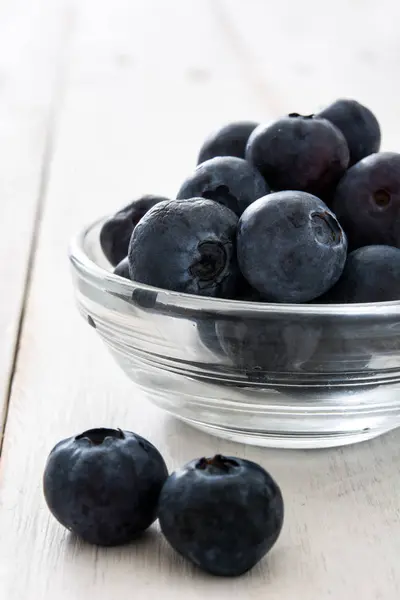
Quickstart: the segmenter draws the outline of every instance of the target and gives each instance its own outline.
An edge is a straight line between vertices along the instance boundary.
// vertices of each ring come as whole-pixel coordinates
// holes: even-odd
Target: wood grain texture
[[[12,373],[27,279],[29,275],[31,254],[41,209],[43,186],[43,177],[51,140],[51,133],[57,93],[58,75],[63,56],[63,48],[68,20],[60,2],[13,0],[0,3],[0,206],[0,275],[2,298],[0,309],[0,432],[1,436],[8,401],[10,378]]]
[[[59,119],[45,205],[10,404],[0,476],[0,597],[9,600],[65,600],[87,598],[132,597],[153,600],[198,600],[202,598],[268,600],[352,600],[355,596],[368,600],[398,600],[400,593],[399,553],[400,549],[400,503],[398,489],[400,473],[400,430],[371,442],[343,449],[305,452],[262,450],[218,440],[192,430],[142,401],[138,389],[120,372],[91,328],[80,319],[74,305],[66,253],[69,237],[88,220],[119,207],[135,195],[145,192],[172,194],[195,161],[198,145],[212,126],[235,117],[268,118],[289,102],[278,92],[268,104],[238,58],[242,48],[233,49],[224,25],[225,13],[216,16],[212,3],[183,0],[103,1],[87,0],[79,3],[69,67],[68,84]],[[170,550],[155,526],[141,542],[125,548],[98,549],[82,544],[61,528],[49,515],[42,496],[41,477],[48,452],[58,440],[90,427],[106,425],[135,430],[159,446],[171,470],[192,458],[220,451],[256,460],[269,469],[281,485],[286,502],[286,518],[282,536],[268,558],[247,575],[235,581],[209,577],[197,571]],[[283,18],[279,8],[269,20],[271,29],[277,28]],[[287,31],[282,43],[288,53],[296,49]],[[243,23],[251,10],[252,2],[243,4]],[[311,78],[316,94],[318,80]]]
[[[400,17],[400,4],[390,0],[338,0],[325,6],[323,11],[319,0],[304,0],[298,3],[291,0],[273,0],[267,3],[263,0],[249,0],[245,7],[242,0],[210,0],[210,6],[231,47],[248,78],[255,82],[259,97],[272,108],[275,116],[295,112],[309,114],[317,111],[339,97],[355,98],[364,103],[377,113],[383,130],[383,141],[385,149],[398,151],[400,127],[397,93],[388,93],[389,89],[398,90],[396,73],[400,48],[400,39],[397,33],[397,24]]]

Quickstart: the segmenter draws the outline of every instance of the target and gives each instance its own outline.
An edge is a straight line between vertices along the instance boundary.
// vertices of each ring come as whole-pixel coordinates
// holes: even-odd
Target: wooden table
[[[263,0],[1,0],[0,9],[0,276],[2,295],[0,307],[0,416],[3,429],[0,486],[0,600],[143,598],[150,600],[250,599],[287,600],[398,600],[400,596],[400,430],[359,446],[322,451],[284,451],[262,450],[221,441],[196,432],[141,401],[138,390],[116,367],[94,332],[81,320],[74,305],[67,256],[68,240],[82,224],[119,207],[138,194],[149,192],[173,195],[185,175],[192,169],[201,139],[216,125],[237,118],[268,119],[292,111],[309,113],[339,96],[357,97],[380,115],[386,149],[398,150],[400,135],[398,58],[400,5],[393,0],[370,1],[340,0],[323,6],[318,0],[267,2]],[[282,536],[270,556],[247,575],[237,580],[222,580],[201,574],[170,551],[157,530],[132,547],[103,550],[78,543],[50,517],[41,492],[41,477],[46,456],[56,441],[90,427],[103,425],[130,428],[149,438],[161,449],[171,469],[192,458],[220,451],[244,456],[262,463],[280,481],[286,502],[286,520]]]

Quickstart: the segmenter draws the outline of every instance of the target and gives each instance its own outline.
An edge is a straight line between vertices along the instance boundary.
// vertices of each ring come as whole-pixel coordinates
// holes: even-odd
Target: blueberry
[[[319,342],[321,329],[318,325],[305,319],[301,321],[297,318],[284,315],[274,315],[261,318],[235,318],[219,320],[216,326],[217,337],[223,350],[238,370],[250,380],[266,380],[274,373],[301,371],[304,365],[314,354]]]
[[[168,475],[167,468],[161,455],[151,443],[135,433],[111,429],[101,428],[90,430],[59,442],[49,455],[45,469],[43,483],[45,499],[50,510],[56,519],[64,526],[89,543],[108,546],[127,543],[146,530],[155,520],[160,491]]]
[[[239,221],[237,240],[238,259],[242,273],[252,286],[259,291],[266,300],[278,302],[307,302],[323,294],[337,281],[343,270],[346,258],[347,246],[346,236],[334,215],[320,199],[304,192],[287,191],[271,194],[254,202],[243,214]]]
[[[100,232],[100,243],[103,251],[106,257],[113,266],[117,265],[127,256],[130,238],[134,228],[139,221],[149,209],[159,202],[167,200],[167,198],[153,195],[146,195],[135,200],[131,203],[106,220],[103,225]]]
[[[174,291],[216,297],[230,297],[234,294],[241,277],[236,258],[236,232],[238,219],[232,211],[218,203],[200,198],[184,200],[174,200],[160,203],[151,209],[139,223],[132,234],[129,250],[130,277],[135,281]]]
[[[160,498],[158,515],[162,532],[173,548],[182,555],[204,570],[213,574],[224,576],[238,576],[249,570],[272,548],[279,536],[283,523],[284,508],[282,494],[277,484],[262,467],[250,461],[237,458],[217,455],[212,458],[204,458],[193,460],[170,476],[164,486]]]
[[[198,164],[218,156],[232,156],[244,159],[246,146],[248,139],[253,130],[257,127],[258,123],[250,121],[238,121],[226,125],[211,133],[204,142],[200,150],[197,163]]]
[[[217,157],[199,165],[194,172],[182,185],[177,195],[178,199],[201,197],[213,200],[229,208],[239,216],[252,202],[268,193],[269,189],[261,174],[243,159],[232,157]]]
[[[368,156],[349,169],[339,184],[333,199],[332,208],[347,234],[350,248],[355,249],[363,246],[380,244],[400,247],[400,154],[391,152],[383,152]]]
[[[127,279],[130,279],[129,267],[129,263],[127,255],[114,269],[114,274]]]
[[[242,285],[238,291],[234,299],[239,301],[246,302],[264,302],[264,301],[259,291],[253,288],[247,282],[247,285]]]
[[[400,249],[388,246],[376,245],[357,249],[349,254],[343,273],[336,285],[331,288],[323,298],[324,302],[337,303],[353,303],[378,302],[400,300]]]
[[[254,130],[249,139],[246,151],[246,157],[261,173],[274,191],[285,190],[297,190],[304,191],[321,196],[329,195],[348,166],[349,160],[349,152],[346,141],[340,131],[326,119],[316,118],[312,116],[302,116],[295,113],[280,119],[272,124],[261,125]]]
[[[350,158],[349,167],[369,155],[378,152],[380,147],[381,137],[380,126],[374,114],[366,107],[354,100],[346,99],[340,99],[335,102],[320,112],[317,116],[328,120],[342,132],[346,140],[350,154]]]
[[[216,332],[216,323],[215,319],[209,319],[204,319],[196,321],[197,332],[200,343],[212,353],[218,357],[222,356],[222,357],[226,356],[220,345]]]
[[[202,317],[196,319],[197,331],[200,343],[213,353],[216,356],[225,358],[227,355],[226,349],[221,346],[221,341],[217,329],[220,319],[216,318],[215,314],[209,314],[202,312]],[[250,302],[261,302],[263,301],[258,291],[253,289],[245,280],[242,279],[238,285],[234,300]]]

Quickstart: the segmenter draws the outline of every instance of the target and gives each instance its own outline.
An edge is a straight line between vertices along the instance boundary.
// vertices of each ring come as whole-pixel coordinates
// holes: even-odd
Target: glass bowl
[[[240,442],[264,446],[294,448],[317,448],[343,445],[368,439],[400,426],[400,302],[342,305],[293,305],[258,303],[207,298],[172,292],[132,282],[114,275],[100,248],[98,235],[103,221],[98,221],[82,231],[71,243],[70,252],[77,303],[80,311],[89,324],[94,327],[121,368],[142,390],[146,398],[173,415],[208,433]]]

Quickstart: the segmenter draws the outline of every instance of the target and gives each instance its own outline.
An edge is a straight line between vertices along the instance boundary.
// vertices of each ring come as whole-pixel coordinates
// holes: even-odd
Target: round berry
[[[150,208],[159,202],[167,200],[167,198],[153,195],[146,195],[135,200],[131,203],[106,220],[103,225],[100,232],[100,242],[103,252],[110,263],[114,266],[118,265],[127,255],[131,235],[134,228],[139,221]]]
[[[350,253],[347,259],[343,273],[338,282],[320,299],[324,302],[335,303],[358,303],[391,301],[400,300],[400,249],[382,245],[361,247]]]
[[[347,251],[346,237],[336,217],[320,199],[304,192],[287,191],[271,194],[254,202],[243,214],[239,220],[237,240],[238,259],[241,271],[252,287],[258,290],[265,300],[277,302],[307,302],[323,294],[338,280],[344,267]]]
[[[261,174],[244,159],[232,157],[218,157],[200,164],[192,175],[188,177],[181,187],[177,195],[178,199],[201,197],[215,201],[231,209],[239,217],[252,202],[269,193],[269,188]]]
[[[248,139],[253,130],[257,127],[258,123],[251,121],[239,121],[225,125],[212,133],[207,137],[202,146],[199,153],[197,164],[201,163],[218,156],[231,156],[240,158],[244,158],[246,146]]]
[[[294,113],[271,124],[261,125],[254,130],[249,139],[246,151],[246,157],[261,173],[274,191],[285,190],[297,190],[304,191],[321,196],[329,195],[348,166],[349,160],[349,152],[346,141],[342,133],[327,120],[310,116],[302,116]]]
[[[346,99],[339,99],[329,106],[320,112],[317,116],[328,120],[342,132],[346,140],[349,149],[350,157],[349,167],[371,154],[378,152],[381,141],[381,133],[378,121],[373,113],[366,107],[354,100]]]
[[[158,203],[145,215],[136,227],[132,235],[129,250],[129,262],[131,279],[138,282],[170,290],[214,297],[233,297],[241,279],[236,256],[236,234],[238,218],[231,210],[215,201],[198,198]]]
[[[129,266],[129,264],[128,257],[125,257],[114,269],[114,274],[127,279],[130,279]]]
[[[383,152],[368,156],[349,169],[339,184],[333,197],[332,208],[347,234],[350,248],[355,249],[363,246],[380,244],[400,247],[400,154],[392,152]]]
[[[238,458],[217,455],[212,458],[204,458],[193,460],[170,476],[164,486],[160,496],[159,511],[159,520],[162,532],[173,548],[182,555],[204,570],[216,575],[227,576],[237,576],[251,569],[272,547],[278,539],[283,524],[284,508],[282,495],[279,487],[270,475],[260,466],[253,462]]]
[[[120,430],[101,428],[87,431],[59,442],[50,453],[45,469],[43,480],[44,497],[50,510],[56,519],[65,527],[89,543],[107,546],[127,543],[147,529],[155,521],[157,505],[161,489],[168,475],[167,467],[160,453],[151,443],[135,433]]]

